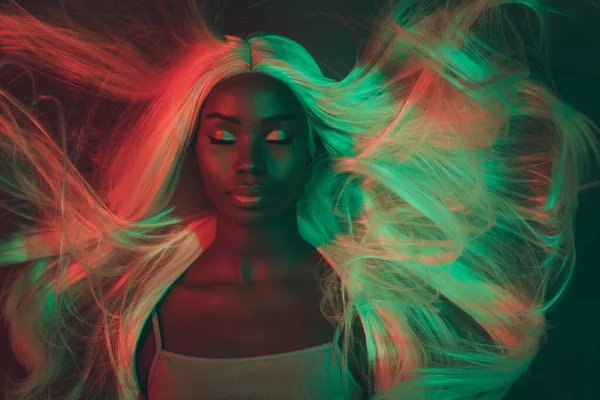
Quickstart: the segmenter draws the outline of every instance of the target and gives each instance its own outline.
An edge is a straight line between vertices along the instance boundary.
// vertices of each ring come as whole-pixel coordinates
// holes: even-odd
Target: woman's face
[[[261,74],[241,74],[229,78],[219,83],[209,94],[203,106],[199,120],[195,152],[204,189],[218,214],[240,224],[249,225],[271,225],[281,219],[296,218],[296,202],[304,184],[307,167],[306,160],[308,153],[308,131],[304,109],[290,89],[279,81]],[[270,191],[263,202],[250,208],[240,205],[229,192],[235,187],[241,185],[267,187]]]

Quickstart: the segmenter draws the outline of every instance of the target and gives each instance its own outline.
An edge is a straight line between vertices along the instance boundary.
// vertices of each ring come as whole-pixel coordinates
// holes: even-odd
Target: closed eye
[[[235,141],[231,140],[223,140],[215,139],[211,137],[209,137],[210,142],[211,144],[224,145],[231,145],[235,143]],[[278,145],[283,145],[292,143],[292,139],[287,139],[285,140],[276,141],[274,140],[268,140],[267,143]]]

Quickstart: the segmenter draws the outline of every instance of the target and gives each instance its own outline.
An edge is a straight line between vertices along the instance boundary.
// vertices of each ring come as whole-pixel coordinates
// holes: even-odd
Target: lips
[[[237,186],[227,193],[234,195],[243,196],[262,196],[271,193],[271,191],[265,187],[261,186]]]

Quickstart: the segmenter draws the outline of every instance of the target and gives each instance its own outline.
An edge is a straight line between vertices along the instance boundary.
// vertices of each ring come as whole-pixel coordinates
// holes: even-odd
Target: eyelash
[[[227,145],[231,145],[235,143],[235,141],[220,140],[209,137],[210,143],[212,144]],[[267,141],[267,143],[278,145],[283,145],[292,143],[292,139],[286,139],[288,140],[276,141]]]

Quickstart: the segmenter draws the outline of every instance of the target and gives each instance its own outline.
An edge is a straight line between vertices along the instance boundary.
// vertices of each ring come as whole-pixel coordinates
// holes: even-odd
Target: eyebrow
[[[263,124],[275,123],[292,120],[297,120],[298,116],[294,114],[279,114],[277,115],[269,116],[262,119]],[[222,114],[217,112],[211,112],[206,115],[203,119],[219,119],[236,124],[241,125],[241,119],[235,116]]]

